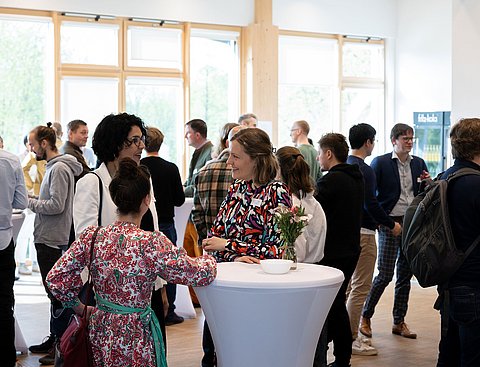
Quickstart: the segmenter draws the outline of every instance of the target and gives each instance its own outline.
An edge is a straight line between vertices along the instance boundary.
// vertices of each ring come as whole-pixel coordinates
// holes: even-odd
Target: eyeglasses
[[[400,139],[404,142],[415,142],[416,138],[417,137],[413,137],[403,136],[398,139]]]
[[[126,142],[127,142],[129,146],[133,143],[134,144],[138,147],[136,148],[141,148],[141,144],[142,142],[145,147],[146,140],[145,136],[142,135],[141,137],[137,136],[133,136],[132,138],[126,138]]]
[[[300,130],[301,129],[297,128],[295,129],[291,129],[290,132],[292,132]]]

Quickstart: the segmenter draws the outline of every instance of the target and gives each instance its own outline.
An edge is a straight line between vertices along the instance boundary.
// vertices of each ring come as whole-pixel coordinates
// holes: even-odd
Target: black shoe
[[[15,281],[17,281],[21,278],[19,276],[15,276]]]
[[[46,337],[42,343],[38,345],[33,345],[29,347],[30,352],[35,353],[49,353],[52,348],[54,344],[55,339],[53,335],[49,335],[51,336]]]
[[[165,318],[165,324],[166,326],[170,326],[176,324],[182,323],[184,320],[184,318],[178,315],[174,312],[167,314],[167,316]]]
[[[54,365],[55,361],[55,350],[53,346],[52,347],[48,353],[48,354],[43,357],[39,358],[39,363],[43,365]]]

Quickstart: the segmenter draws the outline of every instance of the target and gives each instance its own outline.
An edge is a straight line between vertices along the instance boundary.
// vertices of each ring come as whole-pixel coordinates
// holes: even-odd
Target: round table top
[[[291,270],[285,274],[268,274],[263,271],[259,264],[251,264],[236,262],[231,262],[227,263],[218,263],[217,277],[211,285],[222,287],[250,288],[267,289],[306,288],[335,285],[342,282],[344,278],[343,273],[337,269],[320,265],[299,263],[296,270]]]

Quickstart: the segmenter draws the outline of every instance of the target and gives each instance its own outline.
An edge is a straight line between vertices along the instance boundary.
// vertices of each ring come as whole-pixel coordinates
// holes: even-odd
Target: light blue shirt
[[[26,209],[28,202],[27,191],[25,186],[22,168],[18,157],[0,148],[0,235],[0,250],[4,250],[9,245],[13,235],[12,212],[13,209]]]

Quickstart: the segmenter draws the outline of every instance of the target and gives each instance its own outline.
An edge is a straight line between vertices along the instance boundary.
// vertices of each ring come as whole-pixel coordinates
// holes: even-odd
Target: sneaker
[[[38,273],[40,273],[40,269],[38,263],[36,262],[35,261],[32,265],[32,271]]]
[[[55,361],[55,350],[53,346],[52,347],[48,353],[48,354],[43,357],[39,358],[39,363],[43,365],[54,365]]]
[[[358,337],[352,344],[352,355],[372,356],[378,354],[378,351],[373,346],[369,345],[368,345],[362,341],[361,337]]]
[[[53,335],[52,335],[45,338],[44,339],[42,343],[38,345],[34,345],[29,347],[30,352],[35,353],[49,353],[52,348],[54,344],[55,339]]]
[[[360,341],[369,346],[372,346],[372,343],[371,338],[366,337],[362,335],[359,335],[358,338]]]
[[[364,335],[369,338],[373,337],[372,336],[371,323],[371,318],[361,317],[359,331]]]
[[[30,275],[32,274],[32,270],[26,265],[24,264],[20,264],[18,271],[19,274],[26,275]]]
[[[184,320],[184,318],[178,315],[174,312],[167,314],[167,316],[165,318],[165,324],[166,326],[170,326],[176,324],[182,323]]]

